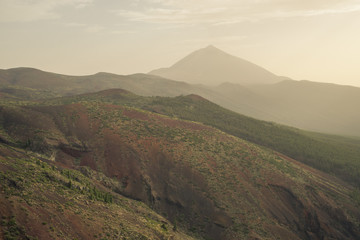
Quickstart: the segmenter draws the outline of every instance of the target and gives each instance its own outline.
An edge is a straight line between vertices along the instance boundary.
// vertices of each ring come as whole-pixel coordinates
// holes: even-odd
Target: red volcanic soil
[[[79,172],[73,170],[67,175],[62,173],[64,169],[52,165],[52,161],[43,161],[32,156],[31,157],[24,151],[0,144],[0,215],[1,219],[0,226],[0,239],[87,239],[175,239],[191,239],[179,230],[175,232],[169,222],[138,202],[126,198],[107,189],[96,180],[87,178]],[[96,188],[100,191],[110,192],[117,204],[90,199],[87,194],[86,188]],[[73,187],[69,187],[67,183],[69,179],[65,176],[74,176],[75,173],[76,178],[72,177]],[[111,182],[111,180],[102,175],[101,181]],[[94,173],[87,169],[90,177]],[[85,190],[80,192],[79,185]]]
[[[188,121],[174,119],[164,116],[157,114],[152,114],[147,112],[143,112],[139,110],[131,109],[124,109],[123,111],[123,115],[132,119],[134,119],[146,121],[156,121],[167,127],[176,128],[182,128],[190,130],[213,130],[213,128],[206,126],[202,124]]]
[[[8,131],[14,136],[25,139],[40,137],[47,143],[51,142],[44,152],[69,168],[75,168],[84,165],[99,171],[122,185],[117,191],[126,196],[143,202],[172,221],[178,221],[184,227],[213,239],[237,239],[245,237],[261,238],[261,232],[267,230],[267,236],[307,239],[340,239],[346,236],[356,236],[359,231],[350,220],[347,210],[357,216],[358,212],[348,197],[349,188],[340,184],[323,174],[286,157],[223,133],[213,128],[193,122],[180,120],[126,107],[92,103],[87,105],[75,104],[62,106],[34,107],[25,108],[23,113],[8,111],[5,119],[14,119],[29,131]],[[75,222],[79,220],[76,216],[68,216],[67,220],[76,226]],[[81,237],[86,238],[86,231],[78,230]],[[43,125],[38,123],[42,119],[46,119]],[[33,120],[24,121],[24,116]],[[347,206],[345,210],[339,206]],[[79,225],[79,229],[87,228]]]
[[[148,120],[146,121],[150,120],[149,115],[148,113],[142,112],[137,110],[129,109],[124,109],[123,111],[123,115],[125,115],[125,116],[133,119],[142,120]]]

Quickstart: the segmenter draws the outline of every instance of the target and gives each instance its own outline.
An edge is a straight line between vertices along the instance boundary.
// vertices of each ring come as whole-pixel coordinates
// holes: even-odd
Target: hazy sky
[[[0,68],[4,69],[21,66],[27,66],[60,73],[77,75],[90,74],[102,71],[124,74],[149,71],[157,68],[170,66],[178,60],[193,51],[211,44],[231,54],[250,61],[264,67],[275,74],[287,76],[294,79],[306,79],[314,81],[331,82],[360,86],[360,0],[0,0]]]

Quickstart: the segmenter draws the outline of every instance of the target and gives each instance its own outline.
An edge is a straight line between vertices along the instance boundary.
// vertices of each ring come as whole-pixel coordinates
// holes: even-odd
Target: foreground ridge
[[[143,229],[157,234],[163,232],[176,237],[175,229],[200,239],[242,239],[247,238],[270,239],[320,239],[324,238],[345,239],[356,239],[360,232],[356,221],[360,215],[356,190],[342,181],[300,163],[273,150],[262,147],[198,122],[182,120],[160,114],[165,110],[160,105],[162,98],[150,98],[159,104],[149,105],[147,99],[121,90],[110,90],[97,93],[24,104],[1,107],[1,139],[6,149],[16,146],[25,150],[32,154],[41,154],[46,159],[53,159],[45,162],[44,168],[49,169],[52,165],[69,169],[69,177],[65,174],[64,189],[78,185],[76,178],[70,178],[76,169],[85,177],[102,173],[100,177],[89,180],[90,188],[98,186],[94,198],[101,202],[114,202],[116,198],[128,198],[140,201],[167,219],[156,222],[154,231],[148,228]],[[1,167],[10,173],[6,178],[14,176],[8,162],[17,161],[12,150],[3,150]],[[206,103],[206,100],[195,95],[184,97],[192,102]],[[195,106],[178,97],[179,103],[192,110]],[[42,172],[41,161],[36,176],[53,179]],[[82,199],[89,198],[89,191],[85,187]],[[12,181],[7,181],[6,188],[13,186]],[[143,104],[144,109],[135,107],[139,102]],[[136,232],[145,236],[141,230],[137,228]],[[144,110],[146,106],[154,112]],[[84,168],[92,169],[89,174]],[[161,221],[166,222],[163,228]]]

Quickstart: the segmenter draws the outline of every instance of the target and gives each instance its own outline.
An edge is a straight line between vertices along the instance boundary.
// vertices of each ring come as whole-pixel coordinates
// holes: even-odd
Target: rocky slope
[[[176,119],[114,102],[109,102],[100,97],[93,101],[71,100],[68,104],[51,102],[33,103],[28,102],[27,106],[2,106],[0,110],[1,128],[1,141],[11,146],[17,146],[32,152],[43,154],[54,163],[73,169],[85,166],[102,173],[119,184],[114,190],[124,196],[141,201],[192,236],[209,239],[316,239],[355,239],[360,234],[358,222],[360,211],[356,201],[357,192],[352,187],[337,179],[299,163],[292,159],[266,148],[261,147],[208,126],[195,122]],[[122,90],[110,90],[105,93],[121,99],[131,94]]]
[[[129,199],[117,193],[117,187],[119,183],[105,176],[86,167],[77,167],[76,170],[70,169],[58,162],[53,162],[46,157],[1,143],[0,148],[0,239],[8,240],[13,239],[124,239],[194,239],[175,227],[167,220],[151,210],[143,203]]]

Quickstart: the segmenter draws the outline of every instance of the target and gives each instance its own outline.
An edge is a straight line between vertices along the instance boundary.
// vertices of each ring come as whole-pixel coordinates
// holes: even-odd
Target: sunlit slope
[[[67,103],[71,103],[79,101],[101,101],[113,104],[123,104],[140,108],[150,111],[178,118],[200,122],[219,129],[227,133],[257,144],[270,148],[323,171],[333,174],[352,184],[359,186],[360,164],[360,139],[312,133],[270,122],[262,121],[239,114],[223,108],[197,95],[182,96],[173,98],[153,97],[143,97],[121,90],[107,90],[107,91],[91,94],[87,94],[64,99],[53,100],[51,104]]]
[[[193,239],[183,233],[164,218],[154,212],[143,203],[129,199],[117,193],[119,183],[86,167],[78,167],[74,170],[66,168],[61,164],[53,161],[44,156],[38,156],[28,151],[0,143],[0,214],[1,218],[0,229],[0,239],[37,239],[41,240],[54,239],[131,239],[135,240],[142,239]]]
[[[301,164],[274,151],[264,148],[200,123],[181,120],[125,105],[141,102],[146,103],[147,99],[139,97],[123,90],[111,90],[91,95],[84,95],[75,99],[63,99],[38,105],[1,107],[1,140],[9,145],[21,146],[25,149],[43,154],[68,167],[87,166],[104,174],[119,183],[118,192],[128,197],[142,201],[182,229],[199,238],[216,239],[241,239],[245,238],[274,239],[320,239],[324,237],[339,239],[355,239],[360,234],[356,221],[360,216],[356,200],[358,192],[337,179]],[[189,96],[182,100],[184,106],[190,109],[195,107],[187,104],[186,99],[203,102],[198,96]],[[60,101],[69,101],[65,106]],[[107,97],[111,98],[113,102],[108,102]],[[171,103],[171,99],[165,98],[167,102]],[[127,103],[117,102],[125,99]]]

